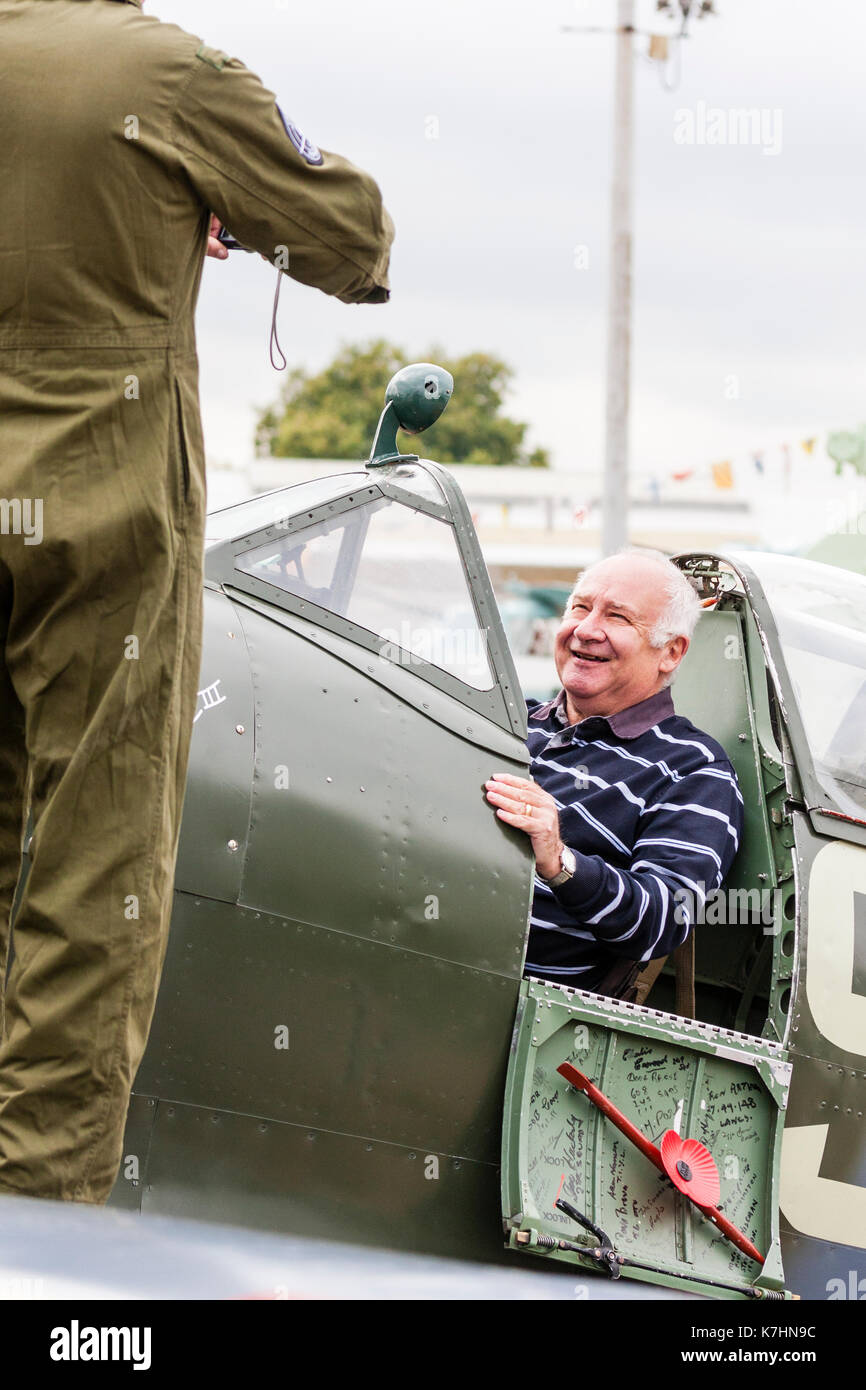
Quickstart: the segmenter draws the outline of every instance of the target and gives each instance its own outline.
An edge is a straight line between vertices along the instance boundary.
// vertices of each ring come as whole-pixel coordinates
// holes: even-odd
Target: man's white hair
[[[675,636],[684,636],[690,640],[702,610],[700,600],[694,587],[684,573],[669,559],[661,551],[636,547],[627,547],[618,551],[616,555],[633,555],[649,562],[658,569],[660,579],[668,601],[649,635],[650,644],[655,648],[661,648]],[[597,561],[581,573],[575,584],[574,593],[582,581],[605,561]],[[673,673],[665,683],[670,684],[673,678]]]

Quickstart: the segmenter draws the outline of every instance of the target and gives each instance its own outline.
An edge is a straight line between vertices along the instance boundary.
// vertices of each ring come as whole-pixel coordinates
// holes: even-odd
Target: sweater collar
[[[576,730],[588,730],[592,720],[596,720],[607,725],[616,736],[627,739],[637,738],[662,720],[675,714],[670,687],[665,687],[645,699],[628,708],[609,716],[591,715],[572,727]],[[561,690],[556,698],[536,708],[529,717],[534,720],[542,720],[552,716],[562,728],[570,727],[566,712],[565,690]]]

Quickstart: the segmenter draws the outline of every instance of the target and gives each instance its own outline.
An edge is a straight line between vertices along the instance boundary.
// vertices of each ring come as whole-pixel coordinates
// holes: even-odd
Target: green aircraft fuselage
[[[816,763],[791,672],[792,651],[812,640],[788,624],[781,638],[760,565],[710,556],[679,557],[710,603],[674,688],[676,707],[723,744],[735,765],[747,810],[743,845],[727,887],[742,905],[736,920],[697,929],[696,1020],[673,1014],[673,975],[662,973],[647,1008],[521,978],[534,872],[527,840],[491,816],[482,787],[493,770],[526,775],[525,707],[469,512],[452,476],[432,463],[395,455],[393,416],[419,429],[451,390],[445,375],[425,363],[396,381],[366,470],[270,493],[211,516],[206,560],[205,640],[167,958],[150,1042],[134,1088],[114,1205],[373,1245],[485,1260],[540,1258],[566,1272],[599,1270],[598,1240],[553,1205],[561,1193],[608,1236],[626,1274],[656,1285],[729,1297],[827,1294],[837,1266],[861,1270],[866,1239],[866,1176],[862,1127],[866,991],[866,809],[856,814],[862,779],[831,781]],[[706,1144],[720,1173],[722,1210],[766,1256],[762,1266],[732,1246],[557,1069],[567,1061],[586,1074],[654,1144],[671,1127]]]

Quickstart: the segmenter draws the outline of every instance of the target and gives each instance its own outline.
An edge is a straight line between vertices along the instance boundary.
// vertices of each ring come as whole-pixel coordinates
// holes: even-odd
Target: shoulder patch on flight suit
[[[206,46],[203,42],[197,51],[195,56],[199,59],[220,72],[229,60],[228,56],[222,51]]]
[[[278,104],[277,109],[287,134],[291,142],[301,156],[309,165],[323,165],[323,157],[317,146],[303,134],[295,124],[285,116]]]

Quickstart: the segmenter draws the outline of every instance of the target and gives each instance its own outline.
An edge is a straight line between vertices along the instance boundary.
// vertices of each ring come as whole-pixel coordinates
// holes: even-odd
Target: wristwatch
[[[550,887],[556,887],[562,885],[573,877],[576,871],[576,860],[573,851],[567,846],[563,846],[560,858],[560,871],[550,879],[539,875],[542,881]]]

